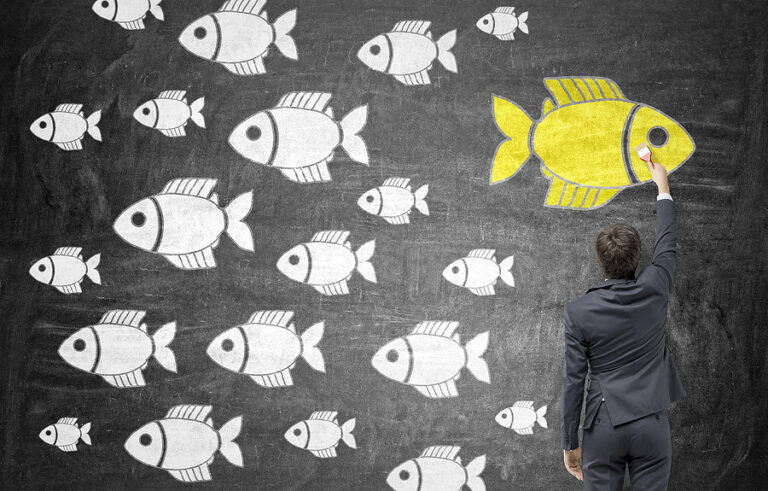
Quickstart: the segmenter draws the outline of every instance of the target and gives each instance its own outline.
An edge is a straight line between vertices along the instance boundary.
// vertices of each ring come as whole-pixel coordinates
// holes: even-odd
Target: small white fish
[[[467,368],[480,382],[491,383],[487,362],[482,358],[488,346],[489,335],[487,331],[479,334],[464,346],[460,345],[460,337],[455,332],[459,326],[459,322],[441,321],[426,321],[418,324],[410,334],[391,341],[379,350],[372,358],[372,365],[376,370],[389,379],[412,386],[423,395],[430,398],[458,397],[456,381],[459,377],[462,369]]]
[[[53,286],[59,291],[65,294],[82,293],[81,283],[86,276],[95,284],[101,284],[101,278],[97,268],[100,262],[100,254],[96,254],[84,262],[81,252],[83,248],[77,247],[60,247],[51,255],[38,260],[31,267],[29,272],[32,277],[41,283]]]
[[[77,423],[77,418],[69,417],[58,419],[57,423],[49,425],[40,432],[39,436],[41,440],[50,445],[55,446],[63,451],[68,452],[77,451],[77,443],[81,440],[88,445],[93,445],[89,433],[91,427],[91,423],[87,423],[78,428]]]
[[[309,418],[293,425],[284,435],[285,439],[294,446],[307,450],[315,456],[321,458],[332,458],[337,456],[336,448],[341,440],[349,447],[356,449],[356,441],[352,432],[355,426],[355,419],[350,419],[339,427],[336,411],[319,411],[311,414]]]
[[[218,246],[221,234],[226,232],[240,249],[254,252],[254,245],[251,230],[244,220],[252,208],[253,191],[239,195],[225,208],[219,207],[217,194],[212,192],[218,180],[197,178],[183,178],[169,181],[159,194],[140,200],[123,211],[113,224],[114,231],[126,242],[140,249],[161,255],[179,269],[203,269],[216,267],[213,249]]]
[[[412,20],[397,22],[391,32],[378,35],[363,45],[357,53],[358,58],[367,66],[376,71],[392,75],[396,80],[405,85],[426,85],[431,83],[428,72],[436,59],[448,70],[457,73],[456,59],[451,51],[456,41],[456,29],[448,32],[435,42],[429,29],[431,22],[427,21]]]
[[[501,40],[514,40],[514,33],[518,28],[525,34],[529,33],[527,24],[528,12],[522,13],[519,17],[514,14],[514,7],[498,7],[497,9],[479,19],[476,25],[483,32],[493,35]]]
[[[170,137],[182,137],[186,135],[185,127],[190,118],[200,128],[205,128],[205,122],[201,111],[204,106],[204,97],[199,98],[189,105],[186,98],[186,91],[180,90],[168,90],[160,93],[156,99],[152,99],[141,105],[134,111],[133,116],[142,125],[159,130],[164,135]]]
[[[474,294],[480,296],[495,295],[495,283],[500,278],[507,286],[515,287],[515,282],[511,270],[514,263],[514,256],[507,257],[498,265],[495,255],[495,249],[476,249],[469,252],[467,257],[454,261],[443,270],[443,277],[452,284],[469,289]]]
[[[259,385],[268,388],[293,386],[293,381],[290,371],[295,365],[297,358],[302,357],[315,370],[325,373],[325,364],[322,354],[317,346],[323,335],[324,323],[315,324],[298,336],[292,320],[294,311],[260,311],[253,314],[246,324],[229,329],[215,338],[207,348],[207,354],[213,361],[227,370],[248,375]]]
[[[82,140],[86,132],[95,140],[102,141],[102,136],[100,130],[97,126],[101,117],[101,111],[97,110],[85,119],[81,104],[66,103],[57,106],[55,110],[40,117],[31,124],[30,131],[40,139],[54,143],[60,148],[67,151],[82,150]]]
[[[287,178],[295,182],[306,183],[331,181],[331,177],[328,168],[328,163],[333,157],[335,149],[341,145],[353,160],[368,165],[369,158],[366,146],[359,134],[364,128],[367,118],[367,105],[355,108],[338,122],[334,118],[333,111],[328,105],[332,95],[324,92],[292,92],[283,96],[274,108],[262,111],[246,119],[233,130],[229,138],[229,144],[238,153],[253,162],[280,170]]]
[[[152,421],[131,434],[123,446],[133,458],[147,465],[168,471],[175,479],[184,482],[211,481],[209,466],[218,450],[232,465],[243,467],[243,458],[239,445],[233,441],[240,435],[243,417],[239,416],[227,422],[218,430],[214,429],[212,419],[207,417],[213,407],[200,405],[180,405],[171,408],[163,419]]]
[[[517,401],[510,407],[503,409],[496,415],[495,420],[499,425],[513,430],[520,435],[528,435],[533,434],[533,429],[535,422],[544,428],[548,428],[545,416],[548,407],[545,405],[535,411],[533,401]]]
[[[262,74],[266,72],[264,61],[273,43],[286,58],[298,60],[296,44],[290,34],[296,23],[296,9],[286,12],[272,24],[268,22],[267,14],[263,9],[267,0],[228,0],[218,11],[199,18],[186,27],[179,37],[179,41],[183,47],[196,56],[222,64],[229,71],[238,75]]]
[[[484,470],[486,463],[486,456],[482,455],[471,461],[465,468],[457,455],[461,447],[457,446],[432,446],[424,450],[419,457],[404,462],[390,472],[386,481],[389,486],[396,491],[460,491],[465,486],[472,491],[485,491],[485,485],[480,475]]]
[[[350,231],[322,231],[316,233],[309,242],[298,245],[294,247],[280,257],[277,263],[277,268],[285,275],[295,281],[313,286],[316,290],[325,295],[344,295],[349,294],[348,282],[354,270],[358,271],[364,279],[373,283],[377,282],[376,274],[373,266],[370,261],[374,253],[375,247],[375,240],[366,242],[354,253],[348,239]]]
[[[58,352],[62,359],[70,365],[80,370],[100,376],[111,385],[118,388],[135,387],[142,387],[146,385],[142,372],[148,365],[149,358],[154,357],[165,369],[177,373],[175,356],[169,345],[175,337],[176,323],[172,322],[164,325],[151,336],[147,333],[147,327],[142,321],[146,313],[142,311],[128,310],[114,310],[106,313],[97,324],[80,329],[67,338],[61,345]]]
[[[163,21],[164,17],[163,11],[160,6],[161,0],[96,0],[92,6],[92,10],[100,17],[107,20],[115,22],[123,28],[127,30],[136,30],[145,29],[144,20],[149,12],[158,20]]]
[[[379,216],[391,224],[410,224],[409,216],[414,206],[424,215],[429,216],[429,209],[425,199],[429,189],[428,185],[421,186],[416,192],[412,192],[409,178],[392,177],[385,180],[381,186],[369,190],[360,197],[357,203],[362,209],[373,215]]]

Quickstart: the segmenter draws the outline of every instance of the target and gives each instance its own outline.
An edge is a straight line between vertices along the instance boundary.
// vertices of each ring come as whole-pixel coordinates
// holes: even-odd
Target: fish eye
[[[300,436],[302,432],[301,433],[301,429],[298,429],[298,428],[294,430],[293,433],[296,436]]]
[[[206,37],[207,33],[206,29],[203,27],[197,27],[194,31],[194,36],[198,39],[202,39]]]
[[[366,199],[366,200],[368,203],[372,203],[374,201],[374,197],[372,195],[368,195]]]
[[[409,479],[410,477],[410,473],[406,470],[401,470],[401,471],[399,474],[399,478],[403,481],[405,481]]]
[[[222,341],[221,346],[222,350],[226,352],[230,352],[233,350],[234,346],[234,342],[230,339],[226,339]]]
[[[143,446],[149,446],[152,442],[152,438],[150,435],[145,433],[141,435],[139,439],[139,443]]]
[[[39,124],[39,127],[44,129],[45,128],[47,127],[47,123],[45,121],[41,121]]]
[[[665,145],[668,141],[668,133],[664,128],[659,126],[655,126],[648,131],[647,138],[650,144],[655,147],[661,147]]]
[[[503,419],[507,419],[508,417],[507,413],[502,413],[501,418]]]
[[[141,212],[137,212],[132,215],[131,220],[132,224],[137,227],[141,227],[145,224],[146,220],[146,216]]]
[[[486,17],[486,19],[483,19],[483,24],[486,25],[490,22],[489,21]]]
[[[289,263],[292,265],[297,265],[299,262],[299,258],[298,256],[294,254],[289,257]]]
[[[392,349],[388,352],[386,357],[388,361],[393,363],[397,361],[399,357],[399,356],[398,352],[394,349]]]
[[[145,107],[142,111],[143,114],[145,115],[149,115],[151,111],[150,110],[148,107]]]
[[[104,8],[108,8],[109,6],[109,2],[105,0],[101,2],[101,7]]]
[[[74,340],[73,347],[76,351],[81,352],[85,350],[86,346],[86,345],[85,341],[81,339]]]
[[[45,434],[48,436],[52,435],[51,434],[51,430],[46,430]]]
[[[459,268],[458,266],[454,266],[451,271],[452,271],[453,274],[458,274],[459,272]]]
[[[254,141],[258,139],[261,135],[262,132],[258,126],[250,126],[246,131],[246,135],[249,140]]]
[[[381,51],[381,47],[378,45],[374,44],[369,48],[372,55],[378,55]]]
[[[42,265],[39,265],[38,269],[40,272],[44,272],[46,270],[46,266],[44,264],[40,264]]]

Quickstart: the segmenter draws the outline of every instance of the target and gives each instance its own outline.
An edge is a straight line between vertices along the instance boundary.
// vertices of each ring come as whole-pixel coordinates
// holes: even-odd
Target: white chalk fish
[[[147,325],[141,322],[147,312],[131,310],[114,310],[106,313],[97,324],[80,329],[66,339],[57,351],[63,360],[77,369],[100,376],[111,385],[118,388],[141,387],[146,385],[142,372],[148,365],[149,358],[154,357],[165,369],[177,373],[175,355],[168,345],[173,341],[176,331],[176,323],[172,322],[164,325],[151,336],[147,333]]]
[[[145,126],[159,130],[164,135],[170,137],[182,137],[186,135],[185,127],[190,119],[199,127],[205,128],[205,122],[201,111],[204,106],[204,97],[200,97],[189,106],[186,97],[186,91],[180,90],[168,90],[160,93],[156,99],[152,99],[141,105],[134,111],[133,116],[138,122]]]
[[[219,207],[217,194],[212,192],[218,180],[198,178],[183,178],[169,181],[159,194],[140,200],[123,211],[113,224],[114,230],[123,240],[140,249],[161,255],[179,269],[203,269],[216,267],[213,249],[218,246],[221,234],[226,232],[240,249],[255,251],[250,228],[244,221],[252,208],[253,191],[239,195],[225,208]]]
[[[31,124],[30,131],[40,139],[54,143],[60,148],[67,151],[82,150],[82,140],[86,132],[95,140],[102,141],[102,136],[100,130],[97,126],[101,117],[101,111],[97,110],[85,119],[81,104],[66,103],[57,106],[55,110],[40,117]]]
[[[161,0],[96,0],[92,6],[92,10],[100,17],[107,20],[115,22],[123,28],[127,30],[138,30],[145,29],[144,20],[149,12],[158,20],[163,21],[164,17],[163,11],[160,6]]]
[[[286,12],[272,24],[268,22],[267,14],[263,9],[267,0],[228,0],[218,11],[199,18],[185,28],[179,37],[179,41],[183,47],[196,56],[222,64],[229,71],[238,75],[252,75],[265,73],[264,57],[268,54],[268,49],[273,43],[285,57],[295,60],[298,58],[296,45],[290,34],[296,22],[296,9]]]
[[[493,35],[501,40],[514,40],[514,32],[519,28],[525,35],[529,33],[527,24],[528,12],[522,13],[519,17],[514,14],[514,7],[499,7],[492,12],[479,19],[476,25],[483,32]]]
[[[336,448],[341,440],[349,447],[356,449],[356,441],[352,432],[355,426],[355,419],[350,419],[339,427],[336,411],[319,411],[311,414],[309,418],[293,425],[284,435],[285,439],[294,446],[307,450],[315,456],[321,458],[333,458],[337,456]]]
[[[456,29],[448,32],[435,42],[429,29],[431,22],[427,21],[412,20],[397,22],[391,32],[378,35],[362,46],[356,55],[366,65],[373,70],[392,75],[396,80],[405,85],[426,85],[431,83],[428,72],[436,59],[448,70],[455,73],[457,69],[456,59],[450,51],[454,46],[456,39]]]
[[[465,366],[480,382],[491,383],[488,367],[483,357],[488,345],[489,335],[487,331],[480,334],[468,342],[466,346],[461,346],[459,335],[455,333],[460,323],[447,321],[426,321],[418,324],[410,334],[393,340],[380,349],[372,358],[372,365],[376,370],[389,379],[412,386],[423,395],[430,398],[458,397],[456,382]]]
[[[419,457],[404,462],[390,472],[386,481],[389,486],[396,491],[461,491],[465,485],[470,491],[485,491],[485,485],[480,475],[484,470],[486,463],[485,455],[480,456],[471,461],[465,468],[462,464],[461,459],[457,455],[461,447],[457,446],[432,446],[424,450]]]
[[[467,257],[454,261],[443,270],[443,277],[452,284],[469,289],[474,294],[480,296],[495,295],[495,283],[500,278],[507,286],[515,287],[515,282],[511,270],[514,263],[514,256],[507,257],[499,265],[495,257],[495,249],[476,249],[469,252]]]
[[[87,423],[78,428],[77,423],[77,418],[69,417],[58,419],[57,423],[49,425],[40,432],[39,436],[41,440],[50,445],[55,446],[61,450],[67,452],[77,451],[77,443],[81,440],[88,445],[93,445],[89,433],[91,427],[91,423]]]
[[[325,365],[323,357],[317,346],[324,332],[324,323],[320,322],[310,327],[300,337],[296,333],[296,328],[292,320],[294,311],[258,311],[251,316],[247,323],[227,330],[215,338],[207,348],[207,354],[215,362],[227,370],[248,375],[260,386],[269,388],[293,386],[293,381],[290,371],[295,365],[297,358],[302,357],[315,370],[325,373]]]
[[[316,290],[325,295],[344,295],[349,294],[348,281],[351,277],[353,271],[357,270],[366,280],[373,283],[377,282],[376,274],[373,266],[370,261],[374,253],[375,245],[375,240],[366,242],[354,253],[348,239],[350,231],[322,231],[316,233],[309,242],[295,246],[280,257],[277,263],[277,268],[285,275],[295,281],[313,286]]]
[[[425,199],[429,189],[428,185],[424,185],[414,192],[411,190],[410,179],[393,177],[385,180],[381,186],[369,190],[360,197],[357,203],[362,209],[373,215],[379,216],[391,224],[406,224],[410,222],[409,216],[414,206],[424,215],[429,215],[429,209]]]
[[[219,451],[232,465],[243,467],[243,458],[239,445],[233,441],[240,435],[243,417],[239,416],[227,422],[218,430],[214,429],[212,419],[207,417],[213,407],[200,405],[180,405],[171,408],[163,419],[152,421],[131,434],[123,446],[133,458],[147,465],[168,471],[175,479],[184,482],[198,482],[211,480],[209,465],[213,462],[215,453]]]
[[[59,247],[53,254],[38,260],[31,266],[29,273],[33,278],[41,283],[52,286],[62,293],[67,294],[82,293],[81,283],[86,276],[95,284],[101,284],[101,279],[97,268],[100,262],[100,254],[96,254],[84,262],[81,252],[83,248],[77,247]]]
[[[236,152],[253,162],[278,169],[291,181],[303,183],[323,182],[332,180],[327,165],[333,157],[335,148],[341,145],[353,160],[368,165],[368,151],[362,138],[358,135],[365,127],[367,116],[367,104],[354,109],[338,122],[334,119],[333,111],[328,105],[332,96],[329,92],[292,92],[283,96],[274,108],[259,112],[245,120],[234,129],[229,138],[229,143]]]
[[[499,425],[513,430],[520,435],[528,435],[533,434],[533,429],[535,422],[544,428],[548,427],[545,417],[547,406],[543,406],[537,410],[534,410],[534,405],[533,401],[516,401],[513,406],[503,409],[496,415],[495,420]]]

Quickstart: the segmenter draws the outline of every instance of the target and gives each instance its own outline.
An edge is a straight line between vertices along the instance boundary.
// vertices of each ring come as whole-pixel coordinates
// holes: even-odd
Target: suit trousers
[[[630,481],[633,491],[661,491],[667,489],[671,465],[671,438],[667,409],[614,427],[605,408],[605,402],[601,402],[591,428],[583,430],[582,447],[582,460],[583,482],[587,491],[622,491],[625,474],[625,464],[629,466]]]

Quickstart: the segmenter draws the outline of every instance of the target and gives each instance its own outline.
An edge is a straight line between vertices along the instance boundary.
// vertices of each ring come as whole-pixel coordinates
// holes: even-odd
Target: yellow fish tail
[[[493,158],[490,183],[493,184],[514,176],[531,155],[528,144],[529,133],[533,124],[532,118],[519,106],[515,103],[494,95],[493,100],[494,119],[498,128],[508,139],[499,145]]]

